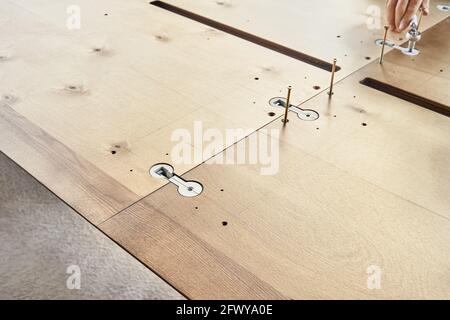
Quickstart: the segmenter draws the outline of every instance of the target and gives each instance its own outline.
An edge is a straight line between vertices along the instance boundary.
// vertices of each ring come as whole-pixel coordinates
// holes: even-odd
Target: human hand
[[[430,0],[387,0],[387,19],[389,24],[390,30],[400,32],[408,28],[413,17],[419,9],[423,10],[424,15],[429,15],[429,6]]]

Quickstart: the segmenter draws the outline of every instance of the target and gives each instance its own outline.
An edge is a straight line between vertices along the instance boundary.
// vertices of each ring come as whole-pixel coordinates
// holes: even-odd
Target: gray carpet
[[[0,299],[184,299],[181,295],[147,268],[82,218],[21,168],[0,152]]]

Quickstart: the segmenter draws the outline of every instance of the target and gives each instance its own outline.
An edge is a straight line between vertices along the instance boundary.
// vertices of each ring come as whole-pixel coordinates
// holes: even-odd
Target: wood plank
[[[0,100],[0,121],[1,151],[10,155],[25,168],[31,174],[64,200],[70,199],[69,205],[82,214],[85,218],[94,224],[99,224],[130,204],[138,200],[138,196],[119,183],[58,141],[53,138],[41,129],[16,112],[8,105]],[[47,172],[52,172],[51,176]]]
[[[65,10],[71,2],[8,0],[0,4],[1,69],[0,146],[2,150],[120,244],[191,298],[449,298],[449,272],[450,152],[449,143],[450,119],[358,84],[366,75],[377,76],[445,103],[448,57],[438,57],[442,34],[430,43],[420,63],[411,67],[392,52],[387,55],[384,74],[375,63],[338,83],[331,101],[325,91],[310,100],[328,86],[329,73],[136,0],[78,1],[83,13],[81,30],[67,31]],[[267,105],[270,98],[284,94],[287,83],[294,86],[293,102],[318,111],[322,115],[317,122],[303,122],[294,118],[280,134],[280,170],[277,176],[262,177],[258,167],[203,164],[184,176],[204,183],[205,193],[194,199],[179,198],[171,184],[154,193],[165,182],[148,177],[148,168],[156,162],[171,162],[171,133],[180,127],[193,134],[193,122],[201,120],[205,129],[251,128],[281,129],[280,111]],[[349,75],[375,57],[379,50],[373,43],[380,31],[368,31],[365,24],[368,1],[361,1],[351,10],[348,3],[327,2],[325,15],[340,33],[331,36],[329,27],[303,33],[316,23],[319,3],[308,3],[309,10],[286,3],[264,2],[263,10],[248,10],[255,1],[225,2],[232,25],[330,61],[336,55],[343,66],[338,78]],[[383,271],[382,290],[367,290],[368,266],[379,265]],[[204,159],[174,166],[178,175],[189,171]],[[447,15],[435,12],[423,22],[431,25]],[[295,18],[273,19],[274,13],[281,11]],[[151,196],[115,215],[138,199],[153,192]],[[255,21],[254,30],[237,22]],[[211,15],[226,10],[215,5]],[[283,38],[287,26],[296,31]],[[433,61],[429,70],[425,61]]]
[[[450,233],[450,143],[450,118],[362,85],[358,82],[369,75],[382,74],[385,69],[390,69],[388,81],[410,89],[425,84],[435,76],[422,77],[418,85],[416,74],[424,72],[395,61],[396,52],[390,52],[383,67],[373,63],[337,84],[331,100],[325,92],[300,105],[318,111],[321,116],[318,121],[302,121],[291,115],[289,124],[284,128],[279,118],[257,132],[279,142],[279,171],[273,176],[261,176],[261,165],[217,165],[216,160],[242,145],[248,149],[252,138],[248,138],[184,175],[184,179],[202,182],[205,190],[198,198],[178,197],[174,186],[167,186],[143,200],[136,206],[122,212],[99,226],[102,230],[174,282],[183,284],[183,292],[194,298],[207,294],[205,284],[174,273],[177,264],[158,262],[159,248],[149,246],[152,224],[170,219],[174,225],[180,225],[205,244],[214,248],[239,265],[250,275],[263,281],[287,297],[297,299],[446,299],[450,298],[449,257]],[[368,269],[373,264],[382,270],[381,288],[373,291],[367,287]],[[445,55],[447,42],[434,41],[428,49],[440,56]],[[192,274],[203,273],[204,265],[187,265],[182,266]],[[436,92],[445,92],[446,81],[435,83]],[[224,285],[221,289],[221,299],[234,294]],[[433,40],[431,29],[423,36]],[[243,289],[238,297],[244,298],[248,295]],[[175,243],[184,243],[182,239],[170,239]]]
[[[108,235],[113,235],[114,240],[126,248],[130,252],[155,271],[167,281],[173,284],[190,298],[201,299],[220,299],[224,297],[228,299],[237,299],[245,297],[247,299],[285,299],[286,297],[270,285],[246,270],[237,262],[231,259],[205,241],[198,237],[182,224],[166,215],[158,209],[161,200],[159,196],[155,202],[151,200],[133,206],[127,211],[133,215],[117,215],[101,226],[102,230],[106,230]],[[172,187],[168,185],[170,192],[164,195],[164,201],[170,202],[174,200]],[[149,207],[155,208],[149,211]],[[152,223],[148,224],[149,219]]]
[[[336,57],[343,70],[337,73],[337,79],[341,79],[364,66],[369,62],[379,58],[380,48],[375,45],[375,40],[383,37],[386,12],[384,0],[340,1],[326,0],[318,2],[309,1],[287,0],[280,1],[262,0],[227,0],[223,1],[207,0],[166,0],[165,2],[210,18],[242,30],[326,61],[331,61]],[[420,29],[425,30],[448,17],[448,13],[440,11],[435,7],[443,2],[439,0],[432,0],[430,6],[430,15],[423,18]],[[404,34],[389,32],[388,38],[398,44],[404,42]]]
[[[375,62],[336,85],[333,99],[329,100],[326,94],[320,95],[302,105],[302,108],[313,109],[321,113],[321,118],[314,122],[297,122],[281,135],[282,140],[366,180],[437,213],[450,218],[450,172],[448,164],[450,163],[450,148],[449,144],[450,128],[449,118],[359,84],[362,79],[371,77],[439,102],[448,104],[448,81],[431,73],[420,71],[421,54],[416,59],[419,63],[419,70],[405,65],[403,56],[391,51],[386,57],[385,63],[381,66]],[[437,57],[435,61],[444,61],[448,51],[448,42],[441,37],[441,30],[430,30],[424,33],[424,58],[431,54]],[[436,63],[429,65],[436,75],[440,73]],[[266,128],[281,128],[281,123],[276,121]],[[448,19],[438,27],[447,27],[450,20]],[[418,88],[426,88],[433,85],[433,89],[426,92]]]
[[[302,88],[301,95],[303,100],[317,93],[313,85],[325,87],[329,77],[327,72],[298,62],[274,52],[262,50],[258,45],[249,45],[241,40],[184,19],[142,2],[98,1],[94,7],[88,0],[78,3],[83,10],[81,30],[67,31],[62,16],[70,1],[31,3],[16,0],[2,2],[2,14],[16,19],[5,19],[1,36],[2,50],[7,58],[3,60],[0,72],[2,94],[15,98],[13,109],[138,195],[144,196],[161,187],[162,182],[151,179],[147,173],[150,165],[170,159],[170,151],[175,144],[170,139],[174,128],[191,128],[193,120],[201,120],[221,130],[232,127],[258,128],[269,122],[266,103],[272,96],[283,93],[288,82]],[[184,173],[199,163],[175,165],[177,172]],[[244,107],[249,117],[233,117]],[[225,47],[228,54],[222,55]]]
[[[450,78],[448,78],[446,71],[450,70],[450,42],[446,38],[446,34],[450,27],[450,18],[448,18],[424,32],[421,41],[416,44],[421,53],[417,56],[407,56],[397,50],[392,51],[386,55],[384,63],[381,69],[377,64],[372,64],[370,69],[366,71],[368,76],[429,99],[445,105],[450,109],[450,92],[446,89],[450,87]]]
[[[36,3],[20,0],[2,1],[2,27],[0,51],[4,57],[0,64],[1,94],[12,97],[14,110],[121,184],[138,196],[143,197],[158,189],[165,182],[152,180],[147,174],[149,166],[159,162],[173,162],[171,151],[175,144],[171,140],[171,133],[178,128],[192,129],[193,121],[200,120],[210,128],[217,128],[223,132],[228,128],[243,128],[256,129],[270,122],[268,100],[274,96],[284,95],[286,84],[292,84],[296,89],[293,97],[299,103],[318,93],[314,87],[326,89],[329,79],[329,73],[173,14],[140,1],[97,1],[95,5],[86,0],[77,2],[82,11],[81,30],[67,30],[66,24],[68,16],[65,10],[73,3],[68,0],[58,2],[47,0]],[[202,162],[203,158],[188,164],[173,164],[180,175]],[[356,24],[361,22],[361,6],[357,14],[346,17]],[[436,15],[426,21],[437,21],[442,16]],[[65,201],[72,202],[70,194]],[[276,116],[280,114],[280,110],[274,110]],[[310,41],[306,37],[302,43]]]
[[[302,107],[314,109],[321,114],[320,120],[313,122],[297,122],[282,132],[280,139],[310,154],[314,155],[355,175],[442,215],[450,218],[450,183],[450,173],[448,165],[450,161],[450,148],[449,144],[450,128],[450,119],[444,116],[359,84],[366,74],[362,72],[354,75],[337,85],[331,102],[325,94],[306,102]],[[271,129],[281,129],[282,125],[278,120],[266,128]]]

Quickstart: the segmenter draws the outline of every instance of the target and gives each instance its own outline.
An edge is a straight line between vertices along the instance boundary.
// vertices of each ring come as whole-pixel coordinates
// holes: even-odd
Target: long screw
[[[292,87],[290,86],[288,86],[288,90],[286,102],[285,109],[284,119],[281,121],[286,125],[288,121],[289,122],[288,118],[288,114],[290,105],[290,100]]]
[[[383,62],[385,46],[387,37],[388,29],[389,31],[389,26],[384,26],[385,31],[384,36],[382,47],[380,61],[380,66]]]

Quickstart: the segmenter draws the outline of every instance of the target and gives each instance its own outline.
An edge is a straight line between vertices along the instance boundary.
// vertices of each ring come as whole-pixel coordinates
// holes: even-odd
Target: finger
[[[407,0],[399,0],[396,7],[395,12],[395,22],[396,30],[398,31],[402,31],[401,27],[400,29],[400,24],[405,14],[411,3],[411,1]]]
[[[388,0],[387,3],[386,8],[387,6],[387,21],[390,28],[390,30],[395,31],[395,10],[397,3],[398,0]]]
[[[424,0],[422,4],[422,8],[423,8],[424,15],[428,15],[429,13],[430,0]]]
[[[401,31],[405,30],[410,24],[411,21],[414,15],[415,15],[419,8],[422,3],[422,1],[418,0],[411,0],[407,9],[405,13],[400,22],[398,29]]]

